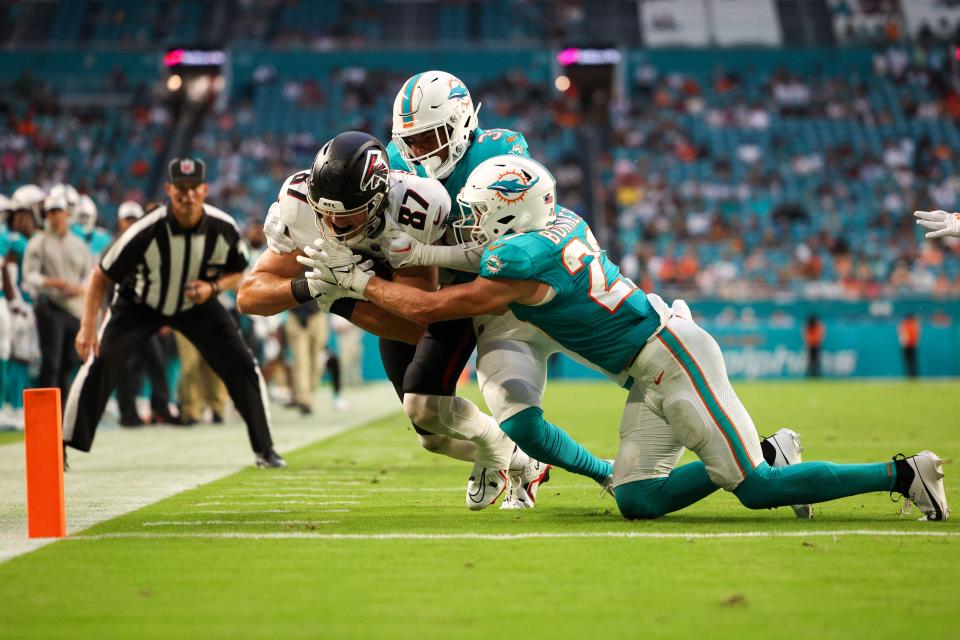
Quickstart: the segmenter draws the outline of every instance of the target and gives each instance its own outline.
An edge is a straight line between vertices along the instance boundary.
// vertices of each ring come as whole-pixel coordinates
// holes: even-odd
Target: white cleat
[[[802,462],[801,454],[803,450],[800,444],[800,434],[788,428],[782,428],[766,439],[773,447],[776,453],[772,467],[782,467]],[[812,505],[791,505],[796,517],[802,519],[808,519],[813,517]]]
[[[510,472],[510,492],[501,505],[501,509],[523,509],[534,508],[536,502],[537,494],[540,485],[549,481],[549,476],[552,466],[532,459],[522,472]]]
[[[927,520],[946,520],[950,512],[947,502],[943,480],[943,461],[935,454],[928,449],[913,456],[905,458],[904,462],[913,470],[914,474],[906,497],[924,513]]]
[[[467,484],[466,499],[466,504],[469,509],[475,511],[484,509],[492,504],[502,495],[509,485],[509,478],[507,470],[497,470],[475,465]]]

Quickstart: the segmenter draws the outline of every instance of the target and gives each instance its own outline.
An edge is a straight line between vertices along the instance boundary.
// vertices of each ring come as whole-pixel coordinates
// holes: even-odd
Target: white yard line
[[[368,534],[289,532],[248,533],[236,532],[193,532],[189,533],[133,532],[97,534],[72,536],[69,540],[78,541],[134,538],[191,538],[268,540],[285,539],[308,539],[357,541],[372,540],[410,540],[414,541],[473,540],[497,541],[557,539],[714,539],[767,538],[835,538],[855,536],[902,538],[910,537],[925,538],[960,538],[960,532],[946,532],[931,530],[859,530],[852,530],[716,532],[711,533],[697,532],[686,533],[678,532],[536,532],[512,534],[448,533],[386,533]]]
[[[308,505],[319,506],[342,505],[357,505],[362,503],[356,500],[326,501],[290,500],[266,500],[257,502],[258,505]],[[233,506],[237,504],[236,501],[220,501],[200,502],[192,503],[193,506]]]
[[[68,534],[81,531],[95,524],[143,507],[178,493],[219,479],[252,465],[253,458],[245,428],[237,418],[222,426],[203,426],[190,429],[153,427],[131,430],[105,427],[99,430],[91,454],[69,451],[70,471],[65,474],[65,492]],[[333,436],[400,410],[395,394],[390,384],[377,384],[358,389],[348,389],[345,396],[352,408],[349,412],[335,413],[328,409],[329,399],[319,395],[318,410],[311,418],[302,418],[286,411],[273,411],[273,438],[278,451],[285,453]],[[0,562],[43,546],[56,540],[27,538],[25,483],[25,459],[23,443],[0,446]],[[265,474],[278,473],[264,469]]]
[[[226,520],[185,521],[174,520],[176,521],[153,521],[141,523],[145,527],[178,526],[219,526],[223,525],[236,526],[243,526],[252,525],[256,526],[275,525],[322,525],[336,524],[340,521],[328,520],[295,520],[273,521]]]

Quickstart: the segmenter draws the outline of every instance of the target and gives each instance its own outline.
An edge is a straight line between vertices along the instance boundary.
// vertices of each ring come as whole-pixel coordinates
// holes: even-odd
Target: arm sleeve
[[[422,250],[423,260],[425,264],[471,273],[479,273],[483,249],[479,247],[466,249],[458,245],[451,246],[441,245],[423,245]]]
[[[519,280],[537,279],[537,268],[536,264],[529,254],[522,248],[513,244],[498,242],[494,242],[487,246],[482,255],[479,272],[480,277],[492,279],[503,278]]]

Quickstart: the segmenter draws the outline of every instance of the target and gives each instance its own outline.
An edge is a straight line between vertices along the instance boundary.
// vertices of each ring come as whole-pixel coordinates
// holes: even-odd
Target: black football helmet
[[[307,183],[307,201],[317,214],[317,224],[323,238],[351,245],[367,237],[376,237],[384,226],[383,212],[388,202],[389,170],[386,150],[378,139],[366,133],[355,131],[348,131],[338,135],[324,145],[315,157]]]

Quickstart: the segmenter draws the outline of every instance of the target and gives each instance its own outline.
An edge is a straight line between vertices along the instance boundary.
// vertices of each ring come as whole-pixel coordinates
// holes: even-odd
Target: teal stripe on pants
[[[727,440],[742,471],[746,474],[754,467],[741,442],[739,436],[732,422],[728,419],[719,402],[713,393],[695,360],[678,339],[670,330],[666,328],[657,336],[671,352],[684,369],[694,385],[705,405],[711,417],[720,429]]]

